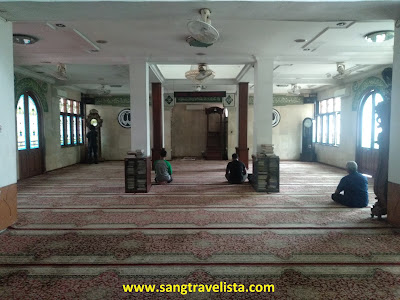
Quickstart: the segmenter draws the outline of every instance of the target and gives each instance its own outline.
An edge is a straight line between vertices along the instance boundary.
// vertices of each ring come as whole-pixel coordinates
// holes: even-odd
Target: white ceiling
[[[186,1],[156,3],[152,1],[68,2],[53,1],[39,2],[30,1],[24,2],[10,1],[0,3],[0,17],[14,21],[14,33],[29,34],[39,38],[38,43],[28,46],[14,45],[14,61],[17,66],[33,72],[45,72],[40,75],[51,78],[58,62],[66,63],[69,81],[55,84],[73,86],[84,91],[98,88],[100,84],[119,84],[122,88],[111,88],[113,94],[129,93],[129,63],[132,58],[142,57],[155,65],[154,69],[161,75],[166,91],[181,90],[193,90],[195,85],[183,77],[192,64],[207,63],[216,73],[215,79],[205,84],[208,90],[225,90],[235,93],[237,81],[254,82],[252,66],[257,57],[270,57],[275,61],[274,84],[298,83],[303,89],[311,90],[338,83],[336,68],[336,62],[344,62],[349,73],[346,78],[376,69],[393,62],[393,40],[378,44],[367,43],[363,37],[367,33],[380,30],[393,30],[394,25],[392,20],[400,15],[400,1],[326,1],[322,2],[302,1],[281,2],[273,1],[238,1],[208,2]],[[212,24],[220,33],[220,40],[208,48],[191,47],[184,41],[189,34],[186,25],[189,20],[198,18],[198,10],[206,6],[211,9]],[[76,29],[101,49],[98,53],[90,53],[93,46],[76,33]],[[274,93],[285,93],[289,87],[280,88],[274,87]],[[307,39],[305,43],[297,43],[293,41],[300,38]],[[65,28],[53,27],[57,23],[66,24]],[[95,40],[107,40],[108,44],[98,44]],[[348,20],[345,26],[338,26],[339,21]],[[150,82],[158,80],[151,71]]]

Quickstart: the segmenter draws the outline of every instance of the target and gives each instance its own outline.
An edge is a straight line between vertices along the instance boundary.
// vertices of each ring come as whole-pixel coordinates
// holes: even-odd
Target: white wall
[[[59,118],[60,114],[59,103],[60,98],[57,94],[57,89],[49,85],[47,98],[48,106],[48,112],[43,112],[44,118],[45,153],[45,165],[46,171],[50,171],[56,169],[75,164],[80,162],[84,146],[61,147],[60,142],[60,122]],[[81,93],[73,90],[64,89],[69,99],[79,101],[81,100]]]
[[[125,107],[121,107],[106,105],[87,105],[87,113],[88,115],[91,109],[96,109],[103,120],[103,124],[101,128],[102,157],[106,160],[123,160],[126,156],[128,151],[130,151],[131,143],[131,132],[130,128],[123,128],[118,122],[117,118],[119,113]]]
[[[14,81],[13,58],[12,27],[12,23],[0,21],[0,104],[0,179],[0,188],[17,182],[16,149],[16,120],[14,94]]]
[[[301,151],[302,144],[301,143],[302,123],[305,118],[309,117],[313,118],[314,109],[313,104],[305,104],[303,105],[296,105],[278,106],[274,107],[280,114],[281,118],[280,122],[276,127],[272,128],[272,142],[274,146],[274,153],[279,156],[281,160],[299,160]],[[254,117],[254,107],[250,104],[248,117],[249,117],[248,135],[249,155],[251,156],[253,149],[253,128],[252,124]],[[272,114],[271,116],[271,123],[272,121]]]
[[[331,88],[318,93],[318,100],[324,100],[333,97],[336,90],[345,88],[347,96],[341,96],[341,132],[340,139],[341,137],[340,145],[334,146],[315,144],[315,149],[317,156],[317,161],[342,168],[344,168],[347,161],[355,160],[356,153],[357,123],[357,112],[352,110],[352,103],[354,95],[351,91],[352,84],[348,84],[345,86]]]

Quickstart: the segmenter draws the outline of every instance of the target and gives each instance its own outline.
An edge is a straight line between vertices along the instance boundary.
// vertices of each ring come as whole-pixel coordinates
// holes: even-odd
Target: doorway
[[[382,129],[378,127],[377,116],[375,109],[378,104],[383,101],[383,96],[378,92],[373,90],[367,93],[361,102],[358,114],[358,132],[356,158],[359,170],[359,172],[370,175],[374,177],[378,166],[379,146],[376,142],[379,134],[382,130]]]
[[[16,110],[17,132],[17,143],[19,163],[19,179],[22,179],[42,174],[44,170],[44,161],[43,154],[44,145],[42,125],[42,113],[38,102],[34,95],[30,92],[26,92],[20,96],[18,101]]]

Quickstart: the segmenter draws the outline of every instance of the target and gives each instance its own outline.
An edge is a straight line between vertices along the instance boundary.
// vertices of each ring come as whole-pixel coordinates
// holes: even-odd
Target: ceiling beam
[[[236,78],[237,83],[239,83],[251,68],[252,68],[253,64],[246,64],[239,73]]]
[[[213,79],[200,84],[209,85],[235,85],[237,84],[236,79]],[[197,85],[200,83],[195,83],[187,79],[173,79],[175,80],[170,79],[164,81],[163,85],[169,85],[167,86],[174,85]]]
[[[165,81],[165,79],[158,67],[157,65],[153,64],[149,64],[150,69],[154,72],[153,73],[161,83],[164,83]]]
[[[70,85],[60,84],[56,84],[55,87],[61,87],[76,91],[87,94],[89,90],[81,88],[76,86]]]
[[[14,72],[20,74],[33,78],[43,81],[48,83],[53,84],[57,81],[56,80],[45,75],[42,75],[32,71],[19,66],[14,66]]]
[[[274,84],[306,84],[325,85],[335,85],[339,83],[339,81],[334,79],[311,79],[293,78],[274,78],[273,81]]]

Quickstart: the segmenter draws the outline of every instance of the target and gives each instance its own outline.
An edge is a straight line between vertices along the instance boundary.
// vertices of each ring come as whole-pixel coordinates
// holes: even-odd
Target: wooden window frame
[[[337,143],[337,135],[336,120],[337,116],[341,114],[341,108],[340,106],[340,111],[336,111],[330,112],[320,113],[320,102],[325,101],[326,101],[326,108],[327,110],[329,100],[333,99],[333,110],[335,110],[336,104],[336,98],[341,98],[339,97],[332,97],[334,98],[330,98],[322,100],[317,102],[316,109],[317,112],[316,117],[316,139],[315,143],[326,146],[332,146],[337,147],[341,144],[339,143],[341,142]],[[333,116],[333,122],[334,126],[333,131],[333,143],[329,143],[330,130],[329,119],[330,116]],[[327,134],[327,142],[323,141],[324,130],[323,117],[326,116],[327,120],[327,124],[326,128]],[[319,143],[318,141],[318,130],[320,130],[321,135]],[[320,122],[317,121],[319,116],[319,118]]]
[[[83,123],[84,117],[82,113],[83,109],[82,108],[82,103],[78,101],[66,98],[62,98],[59,100],[64,99],[63,110],[65,111],[60,111],[60,115],[63,119],[63,141],[64,145],[61,145],[61,135],[60,138],[60,144],[61,148],[75,147],[84,145],[85,140],[82,136],[82,142],[80,142],[79,135],[81,125],[83,128],[84,124]],[[67,116],[71,117],[70,118],[70,126],[69,130],[70,130],[71,143],[67,145],[67,140],[66,136],[67,130]],[[76,136],[76,145],[74,141],[73,119],[76,116],[75,130]],[[73,110],[74,102],[78,103],[77,104],[78,110],[78,114],[75,114]],[[72,101],[71,104],[70,111],[66,113],[67,107],[67,100]],[[82,122],[78,122],[80,117],[82,118]],[[82,129],[82,134],[84,132]]]

